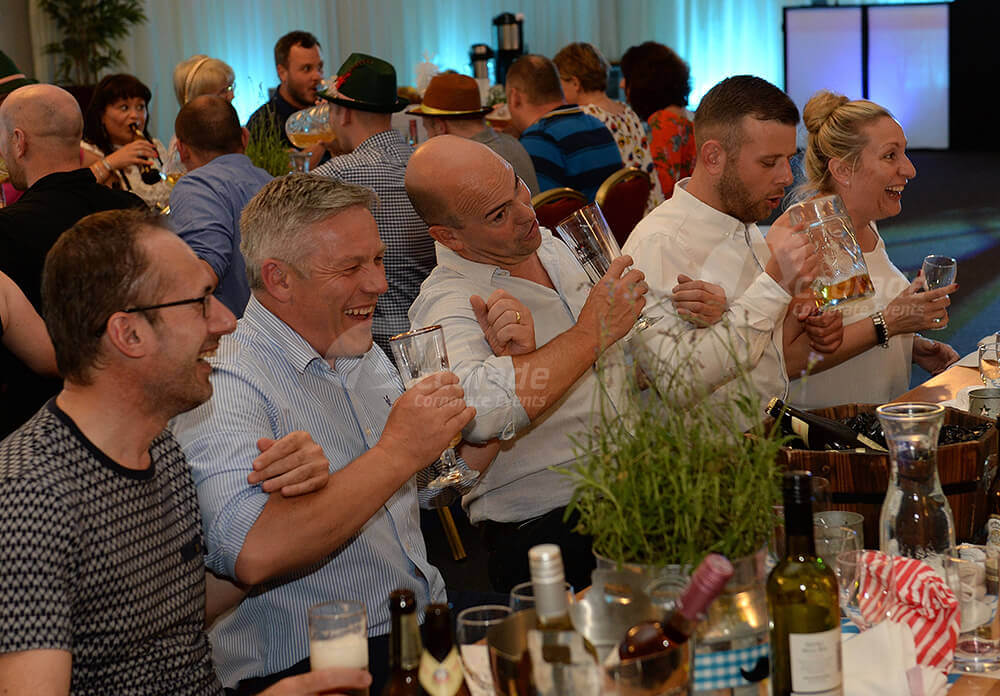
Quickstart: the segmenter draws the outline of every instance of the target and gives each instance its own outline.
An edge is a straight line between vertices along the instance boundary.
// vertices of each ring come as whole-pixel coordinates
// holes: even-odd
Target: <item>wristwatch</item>
[[[875,330],[877,342],[884,349],[888,349],[889,345],[889,339],[888,332],[884,317],[883,312],[879,311],[871,315]]]

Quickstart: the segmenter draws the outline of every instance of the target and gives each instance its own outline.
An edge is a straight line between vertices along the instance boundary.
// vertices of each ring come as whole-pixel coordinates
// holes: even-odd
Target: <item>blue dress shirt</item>
[[[213,362],[213,397],[200,407],[178,417],[171,426],[192,467],[206,538],[206,565],[213,573],[234,578],[236,561],[246,537],[268,500],[268,494],[246,482],[260,437],[279,438],[295,430],[306,430],[329,458],[331,473],[343,468],[377,443],[393,402],[403,390],[397,372],[378,346],[355,358],[338,358],[334,369],[299,334],[251,297],[236,332],[223,338]],[[256,587],[233,612],[214,626],[211,635],[217,671],[226,688],[246,678],[269,675],[288,668],[309,655],[306,609],[314,604],[335,599],[361,601],[367,606],[370,637],[385,634],[391,627],[387,598],[392,589],[413,589],[422,610],[426,603],[446,601],[443,579],[427,559],[419,521],[416,477],[402,486],[347,543],[311,567]]]
[[[250,295],[244,259],[240,251],[240,237],[239,220],[242,210],[249,201],[273,177],[262,169],[255,167],[245,155],[233,153],[220,156],[188,173],[178,180],[170,195],[170,224],[177,234],[188,243],[198,256],[209,264],[219,279],[219,285],[215,294],[237,317],[241,317]]]

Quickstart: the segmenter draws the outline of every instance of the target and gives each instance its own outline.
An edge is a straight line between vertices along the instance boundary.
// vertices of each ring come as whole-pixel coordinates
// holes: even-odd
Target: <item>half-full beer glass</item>
[[[821,311],[840,307],[849,302],[873,296],[874,289],[863,254],[856,240],[852,223],[841,198],[835,194],[802,202],[789,209],[789,216],[794,225],[805,224],[804,234],[809,236],[821,258],[819,270],[812,286],[817,306]]]

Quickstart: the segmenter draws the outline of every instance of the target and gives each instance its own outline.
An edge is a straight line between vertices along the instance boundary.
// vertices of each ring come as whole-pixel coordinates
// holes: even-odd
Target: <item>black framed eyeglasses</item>
[[[171,307],[197,303],[201,303],[203,316],[207,318],[209,303],[213,293],[209,292],[204,295],[199,297],[175,301],[171,302],[148,306],[135,307],[123,310],[124,313],[134,313],[154,310]]]

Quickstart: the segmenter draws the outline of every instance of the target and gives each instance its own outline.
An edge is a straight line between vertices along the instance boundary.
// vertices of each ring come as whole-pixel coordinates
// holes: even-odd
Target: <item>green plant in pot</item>
[[[143,23],[147,20],[141,0],[39,0],[39,6],[53,21],[62,34],[61,40],[46,44],[45,52],[59,57],[56,72],[56,80],[61,83],[80,85],[93,85],[97,83],[99,74],[104,70],[124,64],[124,55],[116,43],[128,35],[133,26]]]
[[[767,655],[767,611],[763,587],[766,547],[774,528],[774,507],[780,500],[778,453],[785,440],[776,429],[764,429],[763,406],[745,370],[737,369],[725,397],[709,393],[693,379],[695,354],[685,351],[690,344],[690,333],[673,336],[660,334],[657,338],[670,348],[670,360],[639,356],[656,386],[641,392],[637,383],[630,386],[628,402],[619,414],[603,410],[596,426],[577,442],[577,460],[568,473],[575,480],[575,495],[570,507],[581,514],[578,530],[593,537],[597,558],[645,573],[650,579],[674,579],[673,587],[683,586],[688,573],[709,552],[724,554],[738,569],[723,595],[711,607],[708,619],[699,631],[699,647],[746,652],[748,672],[759,669],[758,658]],[[729,350],[734,364],[745,364],[732,344]],[[731,684],[737,692],[751,683]]]

